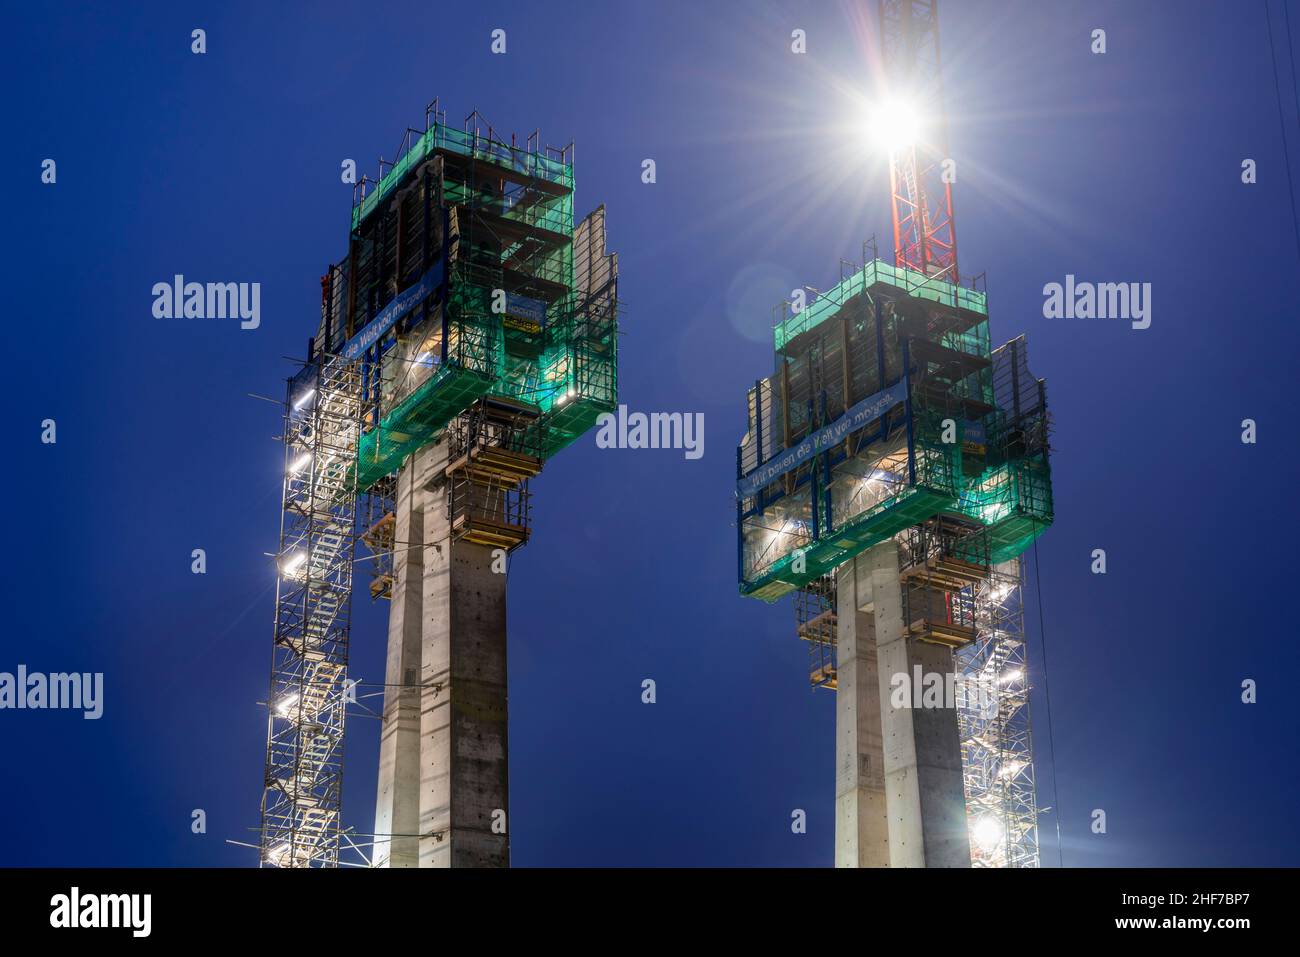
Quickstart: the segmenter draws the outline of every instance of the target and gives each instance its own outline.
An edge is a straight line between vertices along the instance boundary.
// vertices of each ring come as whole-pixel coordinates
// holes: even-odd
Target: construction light
[[[281,566],[281,570],[283,574],[288,575],[292,574],[306,559],[306,552],[299,552]]]
[[[999,683],[1005,684],[1019,679],[1022,675],[1022,671],[1019,669],[1014,669],[1004,674],[999,677]]]
[[[312,458],[312,453],[308,452],[298,458],[290,467],[290,474],[297,474],[311,462]]]
[[[972,837],[979,848],[987,852],[996,849],[1003,839],[1004,835],[1004,829],[1001,822],[991,815],[982,818],[977,822],[972,830]]]
[[[922,125],[919,111],[909,102],[901,98],[891,97],[872,106],[868,111],[865,134],[869,144],[876,149],[892,153],[915,144],[919,138]]]
[[[311,388],[294,402],[292,409],[296,411],[303,407],[315,395],[316,391],[314,387]]]
[[[293,692],[280,701],[276,708],[280,715],[287,715],[290,709],[296,706],[300,700],[300,696],[297,692]]]

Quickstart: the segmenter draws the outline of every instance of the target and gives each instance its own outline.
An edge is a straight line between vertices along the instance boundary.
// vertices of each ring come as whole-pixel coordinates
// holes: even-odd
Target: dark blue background
[[[273,595],[282,458],[277,408],[245,394],[278,395],[318,320],[319,274],[345,251],[351,189],[338,180],[343,158],[372,173],[437,94],[454,122],[477,107],[498,128],[576,144],[577,213],[606,202],[627,313],[621,345],[621,394],[633,409],[704,412],[707,453],[597,450],[590,436],[552,461],[535,485],[535,537],[511,567],[511,821],[516,865],[830,865],[833,827],[833,697],[810,693],[790,609],[737,598],[731,485],[747,386],[771,368],[768,306],[800,282],[827,289],[867,235],[887,232],[885,167],[857,144],[851,98],[871,91],[875,3],[551,3],[124,6],[26,4],[6,21],[5,84],[6,551],[0,669],[105,671],[106,716],[94,723],[73,712],[0,712],[0,864],[251,865],[258,817]],[[966,274],[987,270],[994,341],[1028,332],[1034,373],[1047,377],[1055,421],[1057,521],[1040,546],[1059,798],[1053,795],[1036,607],[1030,608],[1041,802],[1058,808],[1067,865],[1300,864],[1296,826],[1295,422],[1297,253],[1262,3],[943,3],[941,14],[961,259]],[[1083,280],[1152,282],[1153,325],[1042,319],[1042,286],[1069,273]],[[198,281],[260,281],[263,325],[151,318],[151,286],[178,272]],[[363,832],[373,827],[377,721],[352,721],[344,819]],[[382,681],[385,610],[359,597],[353,673]],[[1273,2],[1286,128],[1296,150],[1300,131],[1280,4]],[[1056,863],[1056,812],[1043,815],[1044,862]],[[1089,574],[1091,549],[1106,548],[1110,574]],[[1259,421],[1259,445],[1239,442],[1242,418]],[[1244,677],[1260,681],[1258,705],[1238,701]],[[508,30],[508,55],[490,55],[489,32]],[[1091,809],[1108,811],[1109,834],[1088,832]],[[1259,185],[1239,182],[1244,157],[1259,161]],[[808,810],[808,835],[791,834],[790,809]],[[57,186],[39,184],[43,158],[58,160]],[[1107,29],[1109,53],[1088,52],[1093,27]],[[207,809],[208,834],[190,833],[190,809]],[[207,55],[190,54],[192,28],[207,29]],[[38,441],[45,417],[58,420],[58,445]],[[793,28],[807,30],[808,55],[788,51]],[[194,547],[207,549],[208,575],[189,572]],[[658,704],[640,704],[644,677],[658,681]],[[657,160],[658,184],[640,183],[644,157]]]

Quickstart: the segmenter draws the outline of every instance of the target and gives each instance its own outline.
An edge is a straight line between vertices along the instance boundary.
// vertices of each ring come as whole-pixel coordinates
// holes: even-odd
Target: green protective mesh
[[[553,185],[538,189],[498,191],[447,177],[443,183],[443,202],[450,207],[473,212],[459,217],[458,256],[447,282],[447,356],[430,377],[390,408],[385,404],[378,426],[363,434],[358,455],[358,483],[363,490],[400,466],[406,456],[433,441],[452,419],[479,398],[492,394],[534,406],[539,412],[535,445],[548,458],[591,429],[601,414],[617,408],[617,306],[612,296],[598,304],[579,302],[575,284],[572,167],[557,160],[437,125],[422,136],[354,211],[355,228],[435,149],[445,149],[501,167],[507,179],[510,172],[532,174]],[[546,303],[545,323],[522,322],[502,312],[494,291],[507,287],[528,289],[527,296]]]
[[[781,352],[792,339],[836,315],[847,302],[875,284],[882,283],[895,287],[913,298],[923,299],[987,315],[986,294],[926,277],[910,269],[889,265],[879,260],[873,260],[862,269],[853,273],[799,312],[789,314],[775,326],[774,341],[776,351]]]
[[[977,520],[986,527],[991,545],[991,561],[1000,562],[1019,555],[1053,521],[1054,513],[1049,467],[1045,455],[1040,453],[1029,457],[1015,458],[989,468],[967,484],[960,497],[956,510],[966,516]]]
[[[351,227],[356,228],[406,176],[437,149],[445,149],[458,154],[484,160],[514,171],[552,182],[571,191],[573,187],[573,164],[563,162],[538,151],[531,151],[486,138],[471,131],[458,130],[436,123],[423,134],[353,210]],[[570,213],[569,230],[573,226]]]
[[[984,294],[925,279],[916,273],[874,261],[797,314],[788,314],[775,328],[778,368],[770,391],[775,394],[783,380],[790,395],[788,433],[791,446],[807,433],[809,387],[834,389],[843,374],[836,342],[842,335],[871,339],[872,317],[858,306],[861,294],[878,282],[955,311],[933,315],[920,326],[915,311],[902,309],[905,299],[875,311],[884,326],[886,381],[896,381],[901,372],[897,342],[911,337],[920,370],[944,381],[938,399],[914,383],[914,478],[908,473],[907,449],[895,426],[886,438],[834,466],[830,483],[831,521],[826,529],[824,489],[819,494],[816,538],[808,483],[782,496],[774,483],[762,510],[750,515],[758,500],[747,499],[741,526],[741,594],[772,601],[832,570],[849,558],[911,526],[948,512],[974,520],[984,527],[979,539],[983,561],[1001,562],[1020,554],[1053,520],[1052,490],[1045,441],[1032,440],[1046,424],[1044,405],[1036,423],[1022,415],[1013,428],[1006,411],[996,406],[990,335]],[[864,374],[876,389],[875,359],[851,338],[846,348],[855,358],[847,379],[853,387]],[[849,323],[846,333],[829,326],[787,354],[780,352],[796,338],[841,314]],[[957,422],[962,440],[942,443],[943,422],[950,418]],[[967,436],[967,416],[985,429]],[[818,378],[810,378],[809,361],[821,361]],[[819,465],[816,482],[825,482]],[[779,408],[772,421],[781,426]],[[951,371],[969,367],[968,375]]]
[[[811,537],[811,503],[807,487],[781,500],[777,507],[746,519],[742,528],[742,556],[747,568],[740,593],[772,601],[835,568],[850,557],[951,506],[959,495],[962,464],[962,444],[941,442],[942,424],[938,414],[919,409],[915,421],[914,451],[915,477],[910,474],[905,436],[899,430],[834,468],[832,503],[840,505],[830,531],[820,530],[815,542]]]

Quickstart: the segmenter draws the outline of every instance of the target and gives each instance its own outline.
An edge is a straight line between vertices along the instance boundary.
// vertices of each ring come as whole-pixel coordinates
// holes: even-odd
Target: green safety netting
[[[916,477],[908,475],[905,445],[901,451],[904,461],[894,486],[897,490],[853,514],[839,516],[830,532],[821,529],[816,540],[803,540],[789,534],[790,542],[784,553],[741,582],[741,594],[772,601],[825,574],[849,558],[954,505],[961,490],[962,444],[941,442],[942,425],[937,416],[919,415],[915,421],[916,430],[912,460]],[[741,547],[750,548],[764,542],[764,534],[771,531],[772,516],[762,513],[743,522],[741,536],[754,539]],[[795,498],[796,510],[802,506],[801,520],[795,523],[806,530],[810,523],[810,504],[805,491],[802,499]],[[836,467],[840,472],[850,463],[860,464],[875,457],[870,449]],[[873,467],[860,481],[871,482],[873,476],[887,474]],[[788,516],[793,510],[788,500],[782,506]],[[883,441],[887,444],[897,441],[897,435]]]
[[[986,315],[987,311],[986,295],[978,291],[964,288],[931,278],[913,270],[889,265],[879,260],[874,260],[836,285],[799,312],[788,315],[775,326],[774,334],[775,350],[780,353],[789,341],[836,315],[849,300],[878,283],[887,284],[914,298],[924,299]]]
[[[1050,472],[1043,444],[1025,443],[1023,420],[1018,434],[1007,426],[1008,412],[996,408],[982,418],[986,432],[971,440],[976,454],[963,461],[962,444],[939,443],[937,433],[942,416],[965,417],[954,409],[994,406],[994,389],[988,367],[991,343],[987,318],[957,323],[931,340],[935,345],[985,361],[970,366],[976,371],[944,388],[949,411],[938,410],[914,392],[916,479],[889,484],[890,493],[865,510],[844,513],[837,507],[863,473],[860,458],[843,460],[832,472],[833,523],[828,531],[820,514],[816,538],[812,536],[811,503],[807,486],[742,519],[740,593],[771,601],[827,573],[851,557],[909,527],[947,512],[973,519],[984,527],[979,543],[989,562],[1001,562],[1021,554],[1053,520]],[[925,299],[983,317],[988,316],[984,294],[925,279],[920,274],[876,261],[846,279],[799,314],[789,315],[775,327],[778,354],[790,341],[836,315],[851,299],[877,283],[886,283],[914,298]],[[799,371],[809,348],[834,356],[834,336],[831,350],[808,339],[797,356],[789,356],[791,389],[807,384],[807,375]],[[905,315],[893,308],[880,315],[887,331],[899,338]],[[796,439],[801,433],[800,402],[792,402],[790,426]],[[950,361],[942,352],[933,358]]]
[[[410,171],[436,150],[441,149],[500,165],[512,171],[551,182],[571,190],[573,186],[573,165],[551,157],[540,151],[532,151],[487,138],[473,131],[456,130],[436,122],[421,136],[353,210],[351,227],[356,228]]]

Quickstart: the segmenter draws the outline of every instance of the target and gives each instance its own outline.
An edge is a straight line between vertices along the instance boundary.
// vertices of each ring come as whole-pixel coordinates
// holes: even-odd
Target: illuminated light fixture
[[[895,97],[890,97],[872,106],[867,112],[865,138],[870,146],[891,153],[915,145],[919,138],[922,124],[919,111],[908,101]]]
[[[316,391],[314,387],[311,388],[294,402],[293,409],[297,410],[301,408],[314,396]]]
[[[994,586],[990,594],[990,599],[994,604],[999,604],[1005,600],[1008,595],[1012,592],[1014,586],[1006,584]]]
[[[296,706],[300,699],[300,695],[296,692],[294,692],[284,698],[277,706],[277,711],[282,715],[287,715],[290,709]]]
[[[979,848],[985,851],[991,851],[997,848],[1004,836],[1004,829],[1000,821],[992,816],[986,816],[977,822],[971,832],[972,837]]]
[[[292,573],[305,561],[307,556],[305,552],[299,552],[285,563],[281,567],[282,573],[287,575]]]
[[[302,470],[312,460],[312,453],[307,452],[297,459],[290,467],[290,474],[296,474]]]
[[[1022,671],[1019,669],[1015,669],[1004,674],[999,677],[999,683],[1005,684],[1019,679],[1022,675]]]
[[[873,468],[870,473],[862,476],[860,480],[861,484],[867,487],[876,487],[896,483],[900,477],[895,473],[877,468]]]

